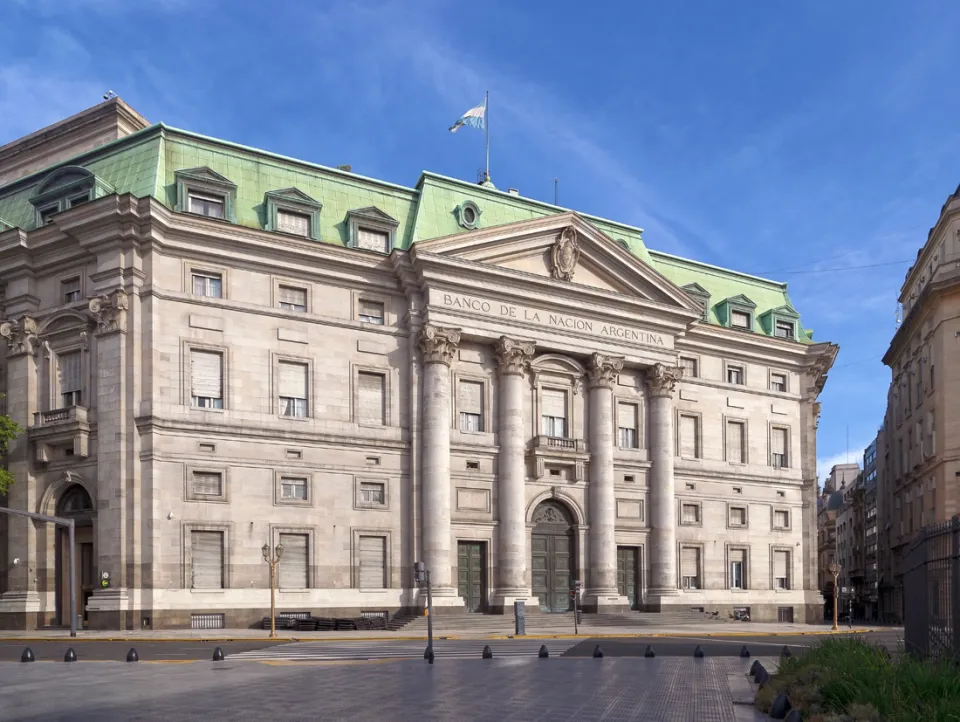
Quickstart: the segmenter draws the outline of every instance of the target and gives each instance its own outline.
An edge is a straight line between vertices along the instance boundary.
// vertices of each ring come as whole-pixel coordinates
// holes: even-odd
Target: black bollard
[[[485,645],[482,651],[482,659],[492,659],[493,655],[492,650],[489,645]]]
[[[651,645],[647,645],[644,655],[645,658],[653,658],[655,657],[655,653]]]
[[[23,652],[21,656],[21,663],[27,663],[35,661],[34,653],[30,647],[26,647]]]
[[[761,663],[757,668],[753,676],[755,682],[759,684],[764,677],[768,675],[767,671]]]
[[[134,662],[138,662],[139,658],[138,654],[135,648],[131,648],[128,653],[126,659],[127,663]]]
[[[770,682],[772,678],[768,671],[762,667],[760,672],[757,676],[755,680],[758,684],[760,689],[763,689]]]
[[[435,656],[433,651],[432,646],[428,648],[428,653],[427,660],[430,665],[433,665],[434,663]]]
[[[225,656],[221,648],[219,646],[215,648],[213,654],[212,661],[216,662],[217,661],[224,661]]]
[[[784,719],[791,708],[791,704],[785,695],[779,693],[774,700],[770,708],[769,717],[775,720],[780,720]]]
[[[748,658],[752,657],[747,647],[745,645],[741,648],[739,656],[742,658]]]
[[[781,655],[781,659],[785,658],[787,659],[792,658],[793,655],[789,648],[785,645],[782,650]]]
[[[752,677],[756,675],[758,670],[763,666],[759,660],[754,660],[749,670],[749,675]]]
[[[64,662],[77,662],[77,657],[74,648],[68,648],[65,654],[64,658]]]
[[[593,658],[603,658],[603,653],[599,645],[596,645],[596,646],[593,652]]]
[[[538,658],[543,659],[549,658],[549,653],[546,645],[541,645],[538,654]]]
[[[694,657],[697,658],[703,658],[704,654],[700,646],[701,645],[697,645],[694,651]]]

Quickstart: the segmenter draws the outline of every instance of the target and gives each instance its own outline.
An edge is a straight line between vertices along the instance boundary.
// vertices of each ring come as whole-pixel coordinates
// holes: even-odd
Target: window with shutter
[[[620,448],[638,448],[638,431],[637,427],[638,413],[638,408],[637,404],[620,402],[617,409],[618,419],[618,428],[619,444]]]
[[[698,377],[698,363],[696,358],[688,357],[680,357],[680,363],[683,373],[683,378],[694,378]]]
[[[308,501],[308,482],[306,478],[298,477],[287,477],[285,476],[280,478],[280,497],[282,501]]]
[[[770,377],[770,388],[774,391],[783,393],[787,391],[786,374],[774,373]]]
[[[738,385],[743,385],[744,381],[744,373],[742,367],[738,366],[729,365],[726,370],[727,372],[727,383]]]
[[[792,322],[782,321],[776,321],[775,328],[775,337],[791,339],[794,338],[794,325]]]
[[[220,274],[193,272],[192,276],[193,294],[199,296],[215,298],[222,298],[222,278]]]
[[[194,471],[192,474],[192,493],[196,496],[204,496],[219,497],[223,496],[223,491],[222,474],[215,472],[204,472]]]
[[[278,363],[278,382],[279,412],[281,416],[297,418],[306,418],[308,414],[307,385],[308,365],[301,363],[283,361]]]
[[[58,377],[61,399],[61,409],[81,404],[82,398],[81,367],[81,351],[75,351],[61,354],[57,357]]]
[[[223,565],[224,538],[222,531],[191,531],[191,589],[217,589],[224,588]]]
[[[359,536],[359,589],[381,589],[386,588],[386,538],[381,536]]]
[[[209,217],[221,219],[225,217],[225,198],[221,196],[199,194],[191,191],[189,194],[189,212]]]
[[[567,391],[546,388],[541,390],[542,422],[542,435],[560,438],[566,438],[568,429],[567,424]]]
[[[726,425],[726,454],[728,463],[740,464],[745,463],[744,446],[745,439],[744,428],[744,423],[737,421],[728,421]]]
[[[743,507],[730,507],[729,522],[731,526],[744,526],[746,523],[746,509]]]
[[[306,589],[309,585],[309,563],[308,546],[309,536],[305,534],[281,533],[279,537],[279,542],[283,549],[278,569],[278,584],[280,589]]]
[[[389,233],[362,228],[358,228],[357,233],[357,247],[364,249],[385,253],[389,253]]]
[[[301,236],[310,237],[310,225],[311,221],[310,216],[306,215],[278,209],[277,214],[277,230],[283,232]]]
[[[306,289],[283,285],[280,285],[278,289],[278,302],[281,309],[298,312],[305,312],[307,309],[307,294]]]
[[[361,482],[360,487],[360,500],[363,505],[376,506],[385,506],[385,484],[377,482]]]
[[[700,572],[700,549],[697,547],[681,547],[681,585],[683,589],[691,589],[693,590],[701,588]]]
[[[384,325],[384,304],[380,302],[363,299],[359,299],[359,320],[369,323],[380,325]]]
[[[774,550],[774,589],[781,590],[785,590],[790,589],[790,551]]]
[[[458,397],[460,428],[461,432],[483,432],[483,394],[484,386],[482,382],[468,381],[460,381],[458,385]]]
[[[745,312],[737,311],[731,311],[731,326],[738,328],[750,328],[751,322],[750,314]]]
[[[745,570],[746,566],[745,561],[746,555],[745,550],[739,549],[730,549],[728,553],[729,555],[729,585],[731,589],[746,589]]]
[[[789,511],[783,510],[778,510],[774,512],[774,527],[777,529],[788,529],[790,525]]]
[[[66,279],[61,282],[61,288],[64,303],[72,303],[81,300],[80,283],[80,277],[73,277],[75,278]]]
[[[787,430],[783,428],[773,428],[771,431],[771,463],[774,468],[788,468],[787,444]]]
[[[692,415],[682,415],[680,416],[679,431],[679,454],[681,458],[692,459],[699,458],[700,445],[699,444],[699,417]]]
[[[223,358],[222,353],[196,350],[191,350],[191,387],[192,405],[196,407],[223,409],[222,381],[222,372]]]
[[[358,398],[357,421],[360,425],[369,426],[385,426],[385,378],[383,374],[364,372],[359,372],[358,377]]]
[[[700,507],[696,504],[683,503],[681,507],[681,511],[682,515],[681,519],[683,524],[688,525],[694,525],[699,523],[700,519]]]

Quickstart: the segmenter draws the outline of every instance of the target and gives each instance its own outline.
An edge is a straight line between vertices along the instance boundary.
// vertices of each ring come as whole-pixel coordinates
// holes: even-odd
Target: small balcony
[[[71,406],[65,408],[55,409],[47,411],[37,412],[34,415],[34,428],[43,427],[47,427],[66,424],[88,424],[88,412],[86,407],[78,406]]]
[[[586,442],[582,439],[541,435],[534,437],[531,450],[535,468],[535,475],[537,479],[545,476],[547,466],[562,467],[571,467],[573,481],[582,481],[585,477],[586,465],[589,458],[586,448]]]
[[[64,455],[85,458],[89,455],[89,438],[90,428],[88,408],[80,406],[72,406],[34,413],[34,423],[29,432],[30,439],[34,443],[36,452],[36,462],[47,463],[57,458],[57,450],[63,450]]]

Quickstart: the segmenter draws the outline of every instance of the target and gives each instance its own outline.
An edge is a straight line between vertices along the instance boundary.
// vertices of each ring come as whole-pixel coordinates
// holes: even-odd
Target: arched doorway
[[[574,551],[573,518],[568,508],[558,500],[547,500],[538,505],[534,511],[532,519],[534,525],[531,542],[532,593],[539,598],[541,611],[548,612],[564,612],[571,608],[570,592],[573,587],[574,575]]]
[[[57,503],[56,516],[74,519],[75,529],[75,552],[77,592],[76,607],[78,614],[86,620],[86,603],[95,588],[94,526],[95,512],[90,495],[81,484],[73,484],[64,489]],[[69,533],[65,527],[58,526],[56,545],[56,580],[57,620],[59,625],[69,625],[70,600]]]

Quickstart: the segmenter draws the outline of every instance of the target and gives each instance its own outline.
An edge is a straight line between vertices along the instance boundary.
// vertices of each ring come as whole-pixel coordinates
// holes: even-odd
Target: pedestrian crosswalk
[[[356,642],[328,640],[283,644],[230,655],[230,660],[309,661],[364,660],[408,658],[423,658],[426,647],[426,641],[402,641]],[[541,645],[545,645],[551,657],[559,656],[575,645],[579,640],[534,639],[526,640],[436,640],[433,645],[436,659],[480,659],[485,645],[489,645],[495,658],[537,657]]]

